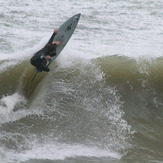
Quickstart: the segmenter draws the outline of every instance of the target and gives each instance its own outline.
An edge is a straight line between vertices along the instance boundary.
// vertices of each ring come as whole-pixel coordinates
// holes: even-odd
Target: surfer
[[[47,65],[47,64],[51,59],[53,57],[56,55],[56,50],[57,46],[61,44],[61,42],[59,41],[54,41],[53,43],[53,40],[58,31],[58,29],[55,29],[51,37],[46,45],[40,50],[34,54],[30,61],[32,65],[36,67],[38,71],[44,71],[48,72],[50,71]]]

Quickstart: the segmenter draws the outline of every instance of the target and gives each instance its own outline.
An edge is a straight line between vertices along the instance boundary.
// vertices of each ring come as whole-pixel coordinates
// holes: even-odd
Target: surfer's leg
[[[31,64],[36,67],[38,71],[41,71],[39,72],[44,71],[49,72],[50,71],[48,67],[45,65],[47,63],[34,62]]]
[[[41,70],[39,71],[44,71],[49,72],[50,71],[48,67],[43,63],[40,63],[37,67],[37,69]]]

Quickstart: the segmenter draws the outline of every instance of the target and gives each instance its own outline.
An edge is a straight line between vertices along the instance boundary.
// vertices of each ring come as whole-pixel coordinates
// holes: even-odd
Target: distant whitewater
[[[141,0],[123,1],[104,0],[100,1],[95,0],[88,2],[71,0],[63,1],[30,1],[25,2],[8,0],[1,3],[0,8],[0,40],[1,44],[0,61],[0,157],[1,163],[54,163],[59,162],[63,163],[72,162],[86,163],[88,162],[127,163],[136,162],[140,163],[145,162],[163,162],[163,158],[162,153],[163,143],[162,139],[163,135],[163,74],[163,52],[162,41],[163,35],[162,30],[163,18],[162,14],[163,2],[159,0],[139,1]],[[29,63],[30,58],[34,53],[45,45],[54,29],[59,27],[65,20],[77,13],[82,13],[81,19],[73,36],[61,54],[50,67],[51,71],[48,73],[43,72],[37,75],[31,87],[31,81],[35,72],[35,68]]]

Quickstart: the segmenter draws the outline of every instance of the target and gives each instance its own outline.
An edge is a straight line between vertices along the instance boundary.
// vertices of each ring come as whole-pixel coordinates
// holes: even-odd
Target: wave
[[[163,77],[162,73],[163,65],[163,58],[157,58],[148,60],[140,58],[136,60],[132,58],[121,56],[116,55],[116,56],[103,57],[98,60],[99,64],[101,68],[105,75],[107,83],[116,87],[116,89],[120,95],[121,99],[124,103],[123,102],[124,119],[133,127],[136,132],[134,135],[134,143],[136,143],[134,150],[134,156],[144,157],[139,155],[136,150],[142,151],[142,153],[146,152],[146,157],[151,157],[157,154],[157,159],[162,160],[161,147],[163,142],[159,138],[163,136],[162,130],[163,114],[162,105],[163,107]],[[150,145],[154,143],[156,145]]]
[[[101,79],[104,83],[101,85],[105,86],[109,86],[116,89],[123,101],[127,101],[131,103],[131,97],[135,101],[136,99],[143,103],[149,99],[153,98],[151,102],[155,107],[159,104],[161,105],[163,87],[162,86],[163,79],[161,70],[162,66],[163,58],[158,58],[151,60],[135,59],[123,56],[115,55],[114,56],[110,56],[93,59],[89,63],[85,64],[86,60],[73,61],[71,64],[67,64],[58,66],[55,62],[52,67],[52,71],[48,74],[44,73],[44,72],[37,75],[31,87],[31,81],[35,73],[35,69],[30,65],[28,61],[23,61],[18,63],[14,66],[12,66],[5,71],[0,73],[0,78],[1,92],[0,90],[1,104],[3,98],[9,96],[13,95],[17,93],[28,99],[28,104],[34,99],[41,94],[45,94],[49,88],[53,87],[50,83],[54,83],[57,78],[64,82],[67,88],[69,79],[74,87],[79,87],[81,84],[82,86],[81,90],[88,89],[88,85],[94,85],[94,83],[98,84]],[[161,108],[154,110],[160,112],[162,116]],[[91,79],[92,75],[95,78]]]
[[[6,116],[0,117],[1,128],[0,141],[2,147],[18,151],[31,151],[37,144],[51,142],[65,143],[70,145],[77,144],[85,145],[89,147],[96,147],[110,151],[115,153],[115,155],[119,155],[118,153],[123,151],[125,146],[127,146],[127,137],[130,137],[130,127],[122,117],[124,113],[120,109],[122,103],[118,96],[116,96],[116,90],[113,88],[106,85],[103,80],[103,74],[97,66],[90,61],[86,60],[82,62],[80,59],[70,66],[68,65],[64,65],[58,66],[56,62],[52,65],[50,73],[40,73],[33,82],[33,92],[28,99],[26,95],[27,91],[30,87],[30,82],[34,73],[34,68],[26,65],[30,64],[25,61],[8,70],[8,74],[1,74],[4,80],[8,81],[9,88],[1,88],[2,90],[0,104],[0,110]],[[12,99],[13,101],[12,105],[8,105]],[[15,112],[12,112],[15,108],[19,109]],[[32,139],[36,141],[31,144]],[[5,113],[4,110],[11,110]],[[24,72],[20,73],[20,68]],[[10,76],[14,73],[14,78]],[[6,129],[9,128],[10,132]]]
[[[137,81],[148,80],[148,82],[152,84],[156,87],[157,83],[161,83],[162,81],[162,74],[161,69],[163,68],[162,63],[163,63],[163,59],[161,58],[148,58],[150,59],[143,58],[145,59],[141,58],[136,59],[125,56],[114,55],[116,56],[111,56],[103,57],[99,59],[99,63],[101,67],[104,72],[108,77],[110,76],[109,80],[114,83],[120,83],[128,81],[132,81],[143,86],[143,83]]]
[[[159,90],[162,86],[161,85],[163,79],[162,77],[162,73],[161,69],[163,68],[163,60],[162,58],[158,58],[149,60],[143,59],[136,59],[124,56],[115,55],[113,56],[109,56],[103,57],[96,59],[92,59],[93,62],[98,66],[99,66],[102,71],[105,75],[105,79],[108,83],[115,84],[127,82],[132,82],[140,86],[145,87],[145,84],[150,83],[150,86],[157,88],[158,86]],[[6,91],[7,94],[8,92],[8,86],[10,87],[9,91],[12,92],[18,88],[23,82],[23,85],[27,85],[31,82],[29,82],[32,78],[35,72],[34,68],[30,65],[29,61],[23,61],[8,60],[4,61],[1,61],[1,69],[3,70],[0,74],[1,77],[0,84],[4,86],[5,87],[1,88],[1,92],[0,96],[4,95]],[[40,73],[36,83],[36,85],[44,78],[45,74],[46,73]],[[57,66],[55,65],[54,64],[53,69]],[[81,68],[81,72],[82,70],[84,68]],[[74,69],[76,68],[75,66]],[[28,90],[28,85],[27,88]]]
[[[32,85],[32,90],[29,97],[29,90],[31,87],[31,81],[35,72],[34,68],[30,66],[28,61],[23,61],[4,72],[0,74],[1,78],[0,84],[5,86],[1,88],[0,111],[3,116],[0,116],[1,130],[0,139],[1,147],[7,148],[9,151],[14,149],[16,153],[19,151],[25,151],[29,154],[37,147],[36,144],[43,145],[42,150],[49,143],[55,146],[57,142],[61,144],[65,143],[71,146],[78,144],[93,148],[97,147],[114,153],[117,157],[123,155],[121,159],[126,157],[129,150],[135,154],[136,150],[147,150],[147,154],[151,155],[151,152],[156,153],[161,158],[162,133],[157,131],[161,131],[163,117],[162,104],[162,79],[160,71],[162,67],[162,58],[158,58],[149,61],[145,60],[137,60],[128,57],[115,55],[88,60],[79,58],[69,59],[65,65],[58,62],[52,64],[50,73],[39,73]],[[157,145],[157,148],[148,146],[151,141]],[[37,156],[28,156],[28,159],[33,159]],[[70,155],[62,155],[62,157],[73,157]],[[16,107],[17,112],[13,112]],[[77,152],[74,156],[78,155]],[[10,132],[6,129],[10,129]]]

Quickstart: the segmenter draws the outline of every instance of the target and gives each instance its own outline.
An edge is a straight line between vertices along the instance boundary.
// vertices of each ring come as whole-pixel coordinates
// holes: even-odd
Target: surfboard
[[[75,30],[79,21],[80,17],[81,14],[77,14],[73,16],[66,21],[60,26],[58,30],[60,31],[55,35],[55,36],[53,40],[54,41],[61,41],[61,45],[57,46],[56,51],[56,55],[53,57],[52,58],[47,65],[48,66],[52,63],[61,52],[64,48],[65,46],[68,42]]]

